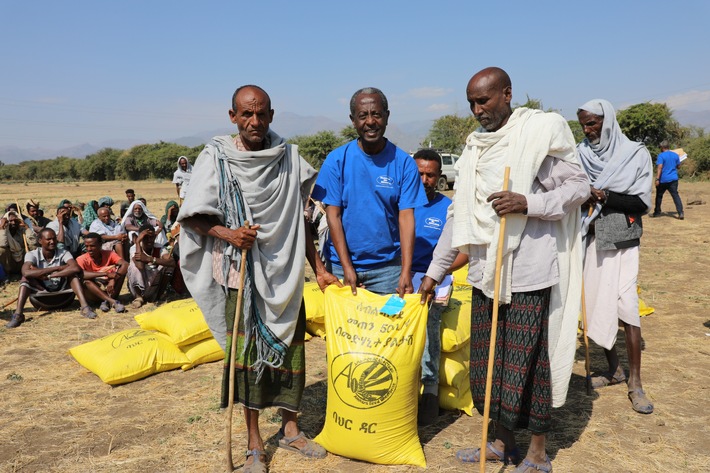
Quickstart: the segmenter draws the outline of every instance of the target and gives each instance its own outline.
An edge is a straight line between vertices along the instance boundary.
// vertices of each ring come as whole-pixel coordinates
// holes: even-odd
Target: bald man
[[[578,161],[573,136],[566,121],[560,115],[521,107],[512,111],[512,86],[508,74],[500,68],[485,68],[470,79],[465,92],[471,111],[482,126],[469,135],[460,159],[456,194],[446,223],[420,291],[426,293],[443,278],[459,250],[469,255],[468,281],[472,286],[471,343],[470,379],[474,405],[483,414],[500,220],[505,215],[507,223],[503,250],[500,299],[490,416],[495,425],[494,437],[484,452],[474,448],[460,450],[456,456],[464,463],[479,462],[482,454],[487,460],[517,464],[521,462],[513,429],[527,428],[532,434],[529,450],[516,472],[551,471],[552,466],[545,452],[546,433],[551,429],[551,408],[564,404],[576,347],[576,327],[581,298],[582,250],[580,234],[580,205],[589,198],[589,182]],[[511,167],[510,190],[502,192],[505,167]]]

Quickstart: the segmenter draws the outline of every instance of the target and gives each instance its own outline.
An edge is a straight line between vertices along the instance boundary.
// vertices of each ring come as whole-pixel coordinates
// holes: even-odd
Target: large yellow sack
[[[173,343],[181,347],[212,337],[211,333],[202,313],[194,299],[184,299],[165,304],[152,311],[136,315],[135,319],[143,330],[156,330],[169,336]]]
[[[182,366],[182,370],[187,370],[201,364],[223,360],[225,359],[225,352],[214,338],[209,338],[180,348],[181,349],[190,362]]]
[[[325,329],[325,322],[316,322],[312,320],[306,319],[306,330],[307,334],[314,336],[319,336],[317,337],[325,338],[326,334]]]
[[[454,282],[454,286],[464,286],[471,287],[466,280],[468,275],[469,265],[467,264],[452,273],[452,275]]]
[[[468,386],[460,385],[459,387],[445,386],[440,385],[438,390],[439,400],[439,406],[444,409],[461,411],[472,417],[474,407],[469,384]]]
[[[324,324],[325,318],[325,296],[316,282],[308,282],[304,284],[303,296],[306,312],[306,321],[312,321],[318,324]]]
[[[325,426],[315,440],[330,452],[350,458],[381,464],[408,464],[425,467],[426,463],[417,432],[417,404],[420,362],[425,342],[427,307],[419,303],[421,296],[414,294],[405,296],[406,304],[400,316],[391,318],[378,313],[390,296],[379,296],[359,288],[356,296],[352,296],[350,287],[338,288],[331,285],[325,292],[328,371],[328,390]]]
[[[448,306],[441,314],[441,352],[453,352],[458,350],[469,342],[470,338],[471,324],[471,286],[455,286]]]
[[[642,317],[650,315],[655,312],[655,308],[646,305],[645,301],[640,297],[641,290],[640,286],[637,286],[637,294],[639,294],[639,313],[640,317]]]
[[[468,383],[470,378],[469,371],[470,347],[470,343],[468,343],[457,351],[448,353],[441,352],[439,375],[439,385],[449,386],[453,386],[457,387],[465,383]]]
[[[69,352],[80,364],[97,375],[106,383],[113,385],[126,383],[140,379],[155,373],[174,369],[190,362],[185,355],[165,334],[138,329],[129,329],[109,336],[71,348]]]

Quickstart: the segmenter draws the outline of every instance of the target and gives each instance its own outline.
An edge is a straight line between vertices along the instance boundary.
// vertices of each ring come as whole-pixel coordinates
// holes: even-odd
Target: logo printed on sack
[[[116,349],[122,346],[124,342],[133,342],[137,339],[141,337],[151,336],[155,333],[139,329],[128,332],[122,332],[116,335],[111,342],[111,346]]]
[[[331,381],[335,391],[342,402],[353,408],[362,409],[372,408],[380,405],[387,401],[396,390],[398,378],[396,369],[392,363],[385,358],[375,354],[350,352],[336,356],[331,364]]]
[[[385,175],[381,175],[376,178],[376,182],[378,186],[391,188],[392,186],[393,188],[394,179],[390,177]]]

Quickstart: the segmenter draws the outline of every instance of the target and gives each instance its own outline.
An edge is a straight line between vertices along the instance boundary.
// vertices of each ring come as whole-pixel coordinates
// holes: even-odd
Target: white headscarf
[[[583,110],[604,118],[599,143],[591,144],[587,138],[577,146],[581,162],[594,188],[640,197],[649,209],[651,205],[652,173],[652,158],[643,143],[631,141],[623,134],[617,120],[615,111],[611,103],[603,99],[594,99],[581,106],[578,110]],[[582,228],[583,236],[587,234],[590,224],[600,213],[603,204],[597,203],[591,216],[585,214],[582,219]]]

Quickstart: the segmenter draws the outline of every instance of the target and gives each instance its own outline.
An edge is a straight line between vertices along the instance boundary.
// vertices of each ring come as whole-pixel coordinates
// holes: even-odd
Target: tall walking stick
[[[581,301],[581,305],[583,321],[583,338],[585,349],[585,359],[586,381],[586,389],[587,395],[591,395],[592,391],[591,374],[591,368],[589,346],[588,337],[587,335],[588,331],[586,307],[586,303],[584,287],[584,282],[582,281]]]
[[[234,320],[230,353],[229,388],[229,397],[227,411],[227,432],[226,441],[227,457],[226,466],[229,473],[234,472],[234,466],[232,456],[232,419],[234,399],[235,358],[236,354],[236,338],[242,307],[245,275],[246,271],[246,267],[247,249],[242,249],[241,253],[240,274],[240,278],[237,296],[237,301]],[[249,222],[245,220],[244,227],[249,228]]]
[[[22,231],[23,239],[26,253],[29,253],[29,250],[27,238],[25,231]],[[16,205],[18,209],[18,212],[20,220],[23,221],[21,209],[17,200],[15,201]]]
[[[497,325],[500,295],[500,278],[505,237],[506,218],[504,214],[500,219],[498,244],[497,248],[495,274],[493,307],[492,312],[491,329],[485,395],[481,447],[479,453],[480,472],[484,473],[486,460],[488,427],[490,413],[490,409],[494,361],[497,332]],[[503,191],[507,191],[509,186],[510,167],[506,166],[504,172],[503,187]]]

